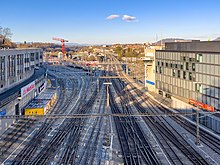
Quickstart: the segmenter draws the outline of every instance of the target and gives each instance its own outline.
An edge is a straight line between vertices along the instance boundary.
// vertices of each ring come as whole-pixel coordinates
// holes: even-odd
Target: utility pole
[[[90,64],[89,68],[90,66],[90,81],[92,81],[92,66]]]
[[[106,106],[108,109],[110,104],[109,97],[109,85],[113,85],[112,84],[111,82],[107,82],[103,84],[106,85],[106,95],[107,97],[106,102]]]
[[[201,142],[200,141],[200,137],[199,122],[199,113],[198,100],[198,96],[199,92],[198,91],[197,84],[201,83],[199,82],[194,82],[192,83],[196,84],[196,109],[197,107],[196,112],[196,140],[195,144],[198,146],[200,146]]]
[[[111,115],[109,115],[110,122],[111,128],[111,134],[110,132],[111,138],[110,148],[109,155],[109,161],[112,160],[112,153],[113,139],[114,136],[113,131]],[[110,111],[110,107],[109,92],[109,85],[113,85],[112,84],[111,82],[105,82],[104,85],[106,85],[106,92],[107,98],[106,103],[107,101],[106,108],[106,109]]]
[[[107,96],[107,104],[106,104],[108,108],[109,106],[109,84],[107,84],[106,88],[107,86],[106,90],[107,94],[106,92]]]
[[[100,91],[99,86],[99,78],[97,78],[97,90],[99,94],[99,89]]]

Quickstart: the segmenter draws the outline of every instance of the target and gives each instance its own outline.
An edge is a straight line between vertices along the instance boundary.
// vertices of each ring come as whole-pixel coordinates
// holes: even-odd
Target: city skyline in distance
[[[139,2],[132,0],[128,2],[119,2],[115,0],[109,1],[94,0],[94,1],[85,0],[79,1],[73,1],[67,0],[63,2],[56,0],[49,0],[45,1],[41,0],[35,1],[19,0],[21,1],[12,0],[12,2],[9,6],[5,1],[1,2],[3,14],[0,19],[0,26],[12,28],[11,29],[13,33],[12,40],[16,42],[21,42],[25,41],[30,42],[54,42],[51,37],[59,37],[67,39],[72,43],[87,44],[103,44],[126,43],[133,43],[154,42],[163,38],[179,38],[188,39],[213,40],[220,36],[220,23],[217,21],[220,15],[218,8],[220,4],[217,0],[208,1],[204,0],[200,1],[181,0],[177,2],[174,0],[169,0],[165,2],[161,0],[155,2],[142,0],[138,1]]]

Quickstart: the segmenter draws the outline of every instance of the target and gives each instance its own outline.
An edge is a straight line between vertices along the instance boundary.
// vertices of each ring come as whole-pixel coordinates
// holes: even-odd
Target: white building
[[[13,86],[30,77],[34,72],[34,68],[41,65],[43,61],[43,51],[44,50],[40,49],[30,48],[32,49],[10,49],[0,50],[0,93],[4,92],[4,91]]]

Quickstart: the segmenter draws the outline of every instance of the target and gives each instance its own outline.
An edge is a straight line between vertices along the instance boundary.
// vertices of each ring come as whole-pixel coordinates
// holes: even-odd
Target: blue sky
[[[176,37],[190,39],[199,39],[203,40],[214,39],[220,36],[220,12],[219,8],[220,4],[220,0],[133,0],[16,0],[4,1],[2,0],[0,4],[1,5],[0,26],[12,28],[11,29],[13,33],[12,40],[15,41],[30,41],[53,42],[51,37],[62,37],[69,40],[70,42],[96,44],[127,43],[132,43],[137,42],[141,43],[146,42],[152,42],[158,38]],[[128,21],[122,20],[123,15],[126,15],[136,17],[136,19],[132,21]],[[106,19],[109,15],[113,14],[119,15],[121,17],[111,20]]]

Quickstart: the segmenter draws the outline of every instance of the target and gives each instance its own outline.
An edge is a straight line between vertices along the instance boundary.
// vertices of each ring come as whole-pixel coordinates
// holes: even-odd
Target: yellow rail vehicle
[[[46,114],[50,109],[52,105],[53,106],[55,102],[57,97],[56,93],[50,92],[42,92],[41,94],[34,98],[36,99],[32,100],[25,109],[25,115],[42,115]]]
[[[44,108],[26,108],[25,111],[25,115],[44,115]]]
[[[51,106],[50,105],[50,100],[38,100],[34,99],[25,109],[25,115],[42,115],[46,114],[48,110],[49,110]]]

